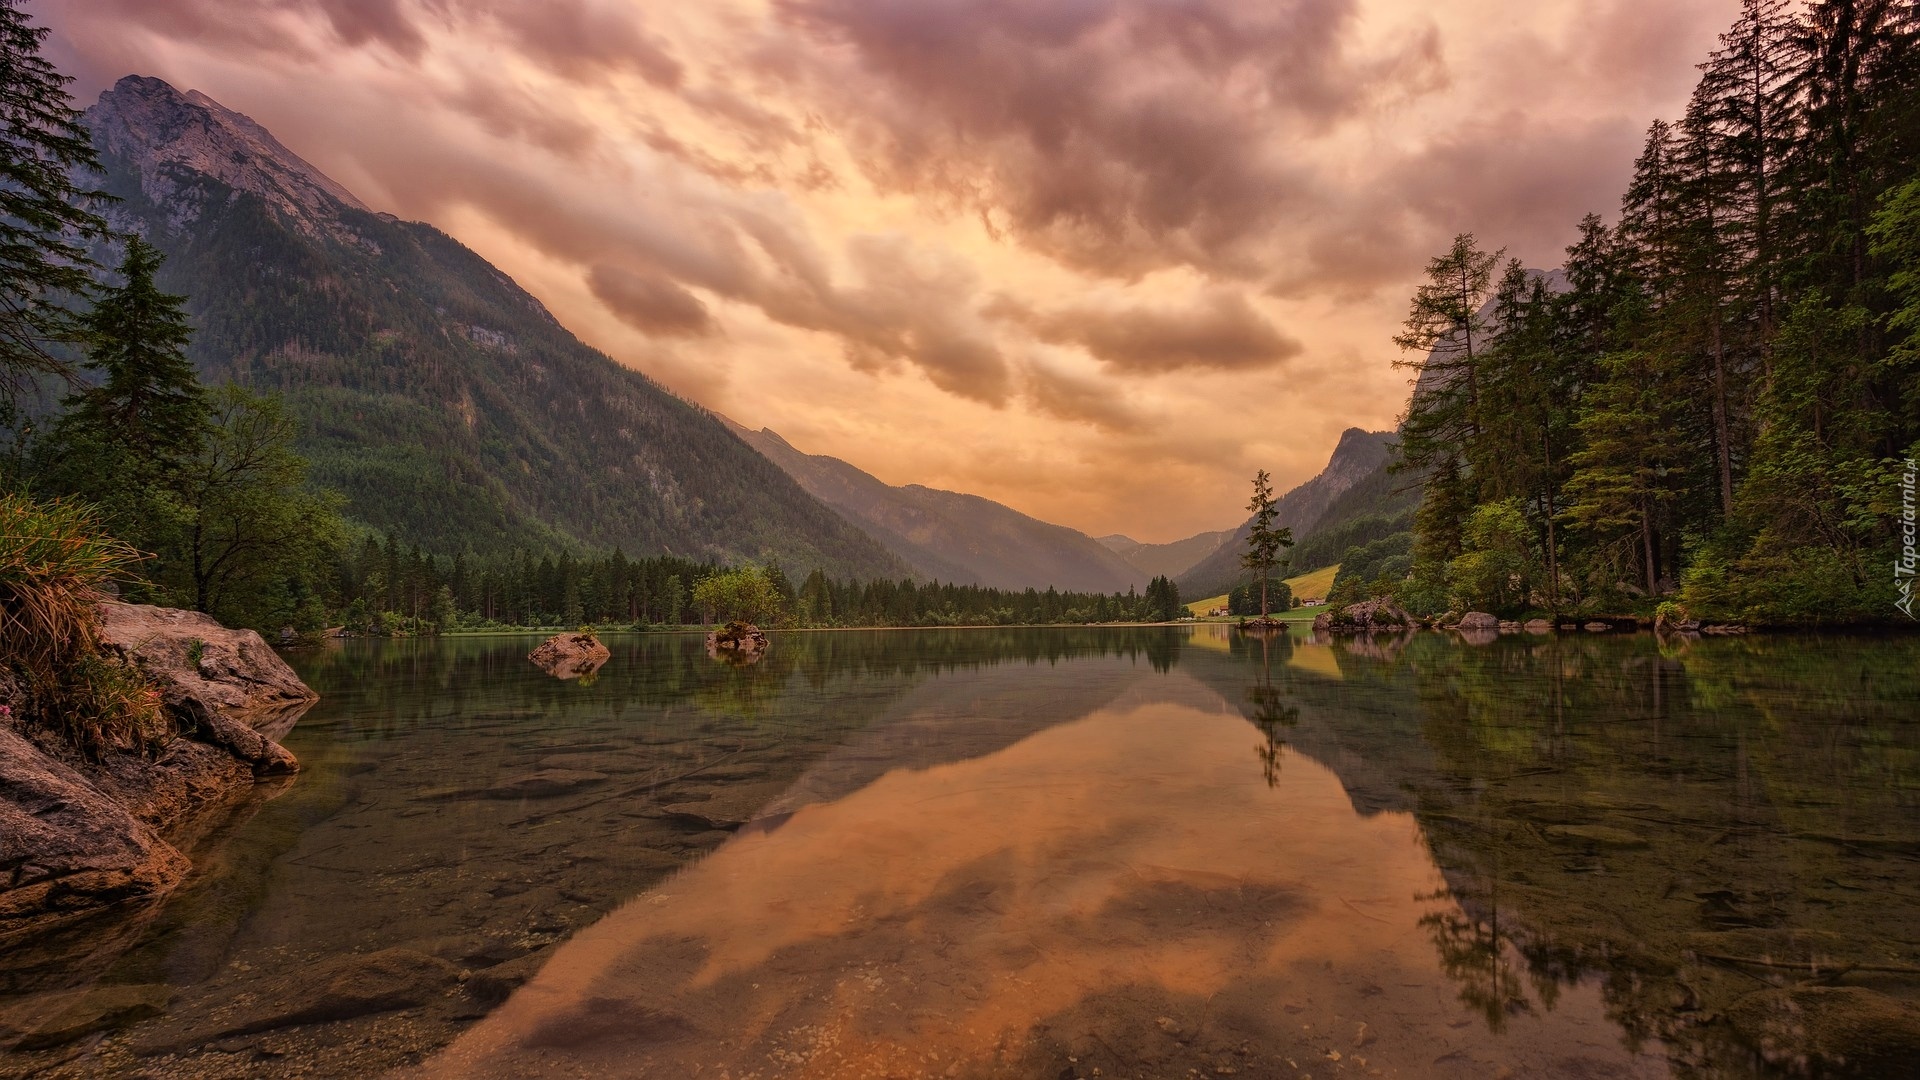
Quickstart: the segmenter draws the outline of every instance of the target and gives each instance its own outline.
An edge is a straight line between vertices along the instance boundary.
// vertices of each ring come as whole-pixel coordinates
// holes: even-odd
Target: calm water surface
[[[58,1076],[304,1075],[782,1077],[1366,1076],[1731,1077],[1915,1074],[1920,1057],[1920,640],[1794,637],[1661,643],[1648,636],[1505,637],[1479,646],[1438,634],[1336,641],[1252,638],[1208,628],[785,633],[764,662],[739,668],[708,659],[697,636],[615,636],[601,677],[586,684],[548,679],[523,659],[536,638],[352,643],[293,660],[324,698],[285,738],[305,772],[183,837],[199,872],[169,903],[72,941],[0,959],[1,1072]],[[56,1038],[103,1001],[117,1004],[119,1028]]]

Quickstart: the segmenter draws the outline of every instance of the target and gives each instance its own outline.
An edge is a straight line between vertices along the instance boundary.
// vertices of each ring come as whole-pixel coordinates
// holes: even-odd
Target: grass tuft
[[[68,500],[37,501],[20,495],[0,494],[0,663],[23,676],[31,698],[30,714],[45,726],[66,735],[80,750],[94,756],[106,748],[147,749],[169,731],[158,693],[134,667],[100,653],[95,605],[105,597],[100,588],[142,557],[136,549],[103,533],[91,508]]]

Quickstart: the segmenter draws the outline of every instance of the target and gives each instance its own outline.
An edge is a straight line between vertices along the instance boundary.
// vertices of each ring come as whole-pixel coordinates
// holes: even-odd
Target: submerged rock
[[[590,632],[581,632],[555,635],[534,649],[527,658],[555,678],[571,679],[594,675],[610,658],[610,650]]]
[[[1624,829],[1603,825],[1586,825],[1573,824],[1552,826],[1545,830],[1545,834],[1549,839],[1584,843],[1602,847],[1625,848],[1644,848],[1649,846],[1649,842],[1645,837]]]
[[[1737,1000],[1727,1011],[1727,1020],[1770,1064],[1825,1076],[1876,1077],[1907,1075],[1920,1056],[1920,1007],[1871,989],[1851,986],[1803,986],[1759,991]]]
[[[25,1007],[33,1018],[28,1028],[13,1044],[17,1049],[32,1051],[62,1046],[95,1032],[126,1026],[159,1014],[171,999],[171,991],[164,985],[141,984],[137,985],[110,985],[52,995],[44,999],[28,1002]]]

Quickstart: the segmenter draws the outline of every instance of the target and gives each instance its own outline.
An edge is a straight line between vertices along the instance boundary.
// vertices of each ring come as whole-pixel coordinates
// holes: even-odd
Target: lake
[[[525,661],[533,636],[350,642],[289,658],[323,699],[283,738],[305,769],[182,839],[197,873],[164,907],[119,922],[82,956],[0,958],[0,1005],[16,1038],[91,991],[126,1003],[119,1028],[0,1055],[0,1075],[204,1077],[279,1075],[790,1077],[1738,1077],[1912,1074],[1920,1057],[1920,639],[1804,636],[1660,641],[1649,635],[1509,635],[1476,645],[1442,633],[1322,640],[1199,627],[789,632],[746,667],[709,659],[698,635],[608,635],[613,659],[590,681],[557,681]]]

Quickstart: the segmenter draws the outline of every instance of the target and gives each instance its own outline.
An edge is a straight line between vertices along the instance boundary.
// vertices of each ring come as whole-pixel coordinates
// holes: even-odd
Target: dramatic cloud
[[[83,102],[129,71],[158,76],[250,115],[373,207],[439,225],[511,274],[591,343],[744,423],[775,428],[805,450],[842,456],[888,480],[974,491],[1088,531],[1164,541],[1236,523],[1252,471],[1270,468],[1283,488],[1317,471],[1345,426],[1388,427],[1408,393],[1390,339],[1425,260],[1463,230],[1536,266],[1557,265],[1582,213],[1612,211],[1647,123],[1680,111],[1703,56],[1739,0],[1554,0],[1520,7],[1502,0],[752,0],[656,5],[618,0],[27,0]]]
[[[1303,351],[1300,343],[1280,333],[1238,293],[1216,289],[1188,308],[1075,306],[1045,313],[1035,312],[1009,297],[997,297],[984,311],[1028,327],[1038,338],[1051,344],[1076,345],[1120,371],[1135,373],[1167,372],[1185,368],[1240,370],[1270,367]]]
[[[617,267],[597,266],[589,274],[588,281],[594,295],[626,323],[650,335],[676,337],[697,337],[712,334],[716,328],[705,304],[694,294],[667,278],[638,273]]]

